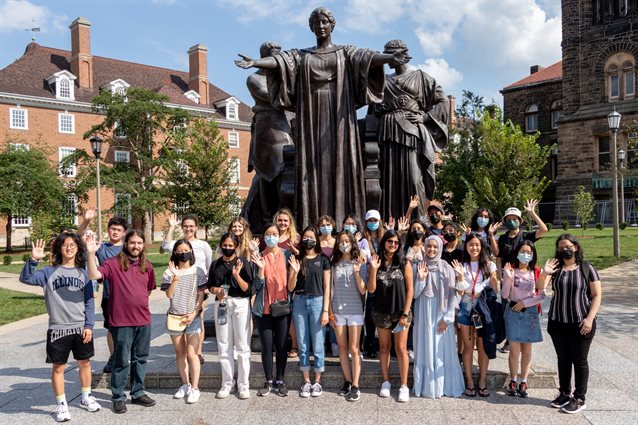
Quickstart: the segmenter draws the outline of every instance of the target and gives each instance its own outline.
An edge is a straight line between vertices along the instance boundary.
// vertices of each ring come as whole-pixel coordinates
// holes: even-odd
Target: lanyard
[[[478,276],[480,271],[480,263],[477,264],[477,270],[475,276],[472,276],[471,263],[469,263],[468,266],[470,274],[472,277],[473,281],[472,292],[471,291],[472,297],[472,301],[474,301],[475,297],[475,288],[478,280]]]

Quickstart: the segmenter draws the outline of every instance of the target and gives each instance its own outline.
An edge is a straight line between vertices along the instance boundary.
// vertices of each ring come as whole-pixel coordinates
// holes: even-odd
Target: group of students
[[[509,352],[510,381],[506,392],[526,398],[533,343],[542,342],[539,315],[547,284],[552,284],[553,295],[548,315],[548,329],[558,356],[560,395],[549,404],[571,414],[584,408],[588,375],[587,354],[594,335],[602,288],[595,268],[584,260],[581,245],[572,235],[562,235],[556,240],[556,255],[539,268],[535,243],[548,229],[535,212],[537,201],[529,201],[525,208],[539,229],[531,232],[522,231],[523,218],[520,209],[508,208],[499,222],[486,207],[478,210],[469,227],[444,220],[445,212],[437,203],[427,207],[428,217],[410,221],[411,213],[420,201],[414,197],[405,216],[384,222],[377,210],[367,211],[363,226],[353,214],[344,218],[339,230],[333,218],[325,215],[299,233],[290,210],[278,210],[260,239],[254,238],[245,219],[233,219],[214,254],[207,242],[197,239],[197,218],[188,214],[182,218],[183,239],[171,241],[178,218],[171,216],[164,248],[170,251],[170,262],[160,285],[170,300],[166,327],[174,345],[182,383],[174,397],[190,403],[198,402],[204,303],[209,296],[214,297],[215,328],[223,381],[215,397],[223,399],[236,390],[239,399],[249,399],[250,341],[253,325],[258,330],[265,383],[256,395],[288,395],[285,372],[289,356],[287,342],[293,328],[303,382],[298,394],[302,397],[322,396],[321,376],[325,369],[325,332],[329,326],[335,333],[344,382],[338,393],[353,402],[360,399],[361,345],[372,358],[378,335],[379,361],[383,382],[378,396],[390,397],[390,349],[396,353],[400,379],[398,402],[408,402],[409,345],[413,351],[413,394],[418,397],[488,397],[487,374],[489,359],[495,357],[500,321],[504,322]],[[89,278],[109,281],[111,297],[107,307],[115,348],[110,372],[115,413],[126,412],[122,376],[128,375],[130,358],[133,403],[149,406],[155,403],[144,393],[143,376],[150,339],[150,319],[125,322],[119,316],[133,304],[148,313],[148,293],[130,293],[122,297],[122,284],[135,267],[139,288],[150,291],[155,287],[151,264],[145,260],[140,232],[130,231],[124,236],[122,253],[98,266],[93,253],[100,250],[91,234],[83,241],[75,234],[61,234],[52,248],[65,246],[52,268],[33,271],[42,255],[38,242],[20,278],[26,283],[43,285],[49,311],[55,301],[56,275],[68,274],[67,266],[84,279],[84,298],[75,300],[85,314],[84,333],[56,351],[61,357],[51,357],[47,343],[47,361],[54,364],[54,390],[58,399],[64,388],[55,384],[55,370],[65,364],[71,350],[80,364],[94,354],[89,332],[93,323]],[[98,406],[82,380],[82,405]],[[479,380],[475,384],[472,374],[473,350],[478,349]],[[50,330],[60,329],[54,313],[50,313]],[[75,243],[74,266],[68,246]],[[572,367],[575,375],[575,391],[571,391]],[[169,325],[171,316],[176,316],[179,326]],[[503,225],[508,230],[497,238],[496,233]],[[88,255],[88,277],[83,267]]]

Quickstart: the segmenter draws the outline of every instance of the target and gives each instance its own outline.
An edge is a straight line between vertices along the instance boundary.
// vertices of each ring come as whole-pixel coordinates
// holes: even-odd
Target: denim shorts
[[[513,310],[508,304],[504,313],[504,317],[507,339],[511,341],[522,343],[535,343],[543,341],[538,310],[536,306],[528,307],[525,311],[517,312]]]
[[[472,316],[473,312],[473,307],[477,306],[478,300],[476,296],[473,302],[470,295],[464,294],[461,299],[459,306],[459,310],[456,316],[456,323],[462,325],[469,326],[473,326]]]
[[[197,315],[191,324],[187,326],[183,331],[171,331],[166,328],[167,333],[172,336],[190,335],[195,334],[200,334],[203,330],[201,316]]]

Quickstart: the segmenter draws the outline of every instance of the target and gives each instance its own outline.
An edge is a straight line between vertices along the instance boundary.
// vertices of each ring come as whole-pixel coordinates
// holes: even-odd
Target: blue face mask
[[[517,258],[518,259],[520,263],[527,264],[529,264],[533,259],[533,254],[529,253],[524,253],[520,252],[522,253],[518,253]]]
[[[350,225],[346,224],[345,226],[344,224],[344,230],[349,233],[353,234],[356,233],[357,229],[357,226],[355,225]]]
[[[267,235],[269,236],[265,236],[264,239],[265,242],[268,247],[272,248],[278,245],[279,241],[279,236],[271,235]]]
[[[486,227],[489,223],[489,218],[481,217],[477,217],[476,222],[479,227],[482,228]]]
[[[379,228],[380,224],[378,221],[368,221],[366,225],[367,225],[367,228],[371,231],[375,231]]]
[[[514,230],[518,228],[520,224],[518,220],[509,220],[505,223],[506,225],[506,227],[510,230]]]
[[[332,226],[321,226],[320,228],[320,232],[324,235],[329,235],[331,234],[333,229]]]

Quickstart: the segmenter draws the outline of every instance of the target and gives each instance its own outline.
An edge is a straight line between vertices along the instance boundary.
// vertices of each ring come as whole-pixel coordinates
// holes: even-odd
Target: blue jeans
[[[124,390],[128,380],[129,370],[131,375],[131,387],[130,394],[132,398],[138,398],[145,394],[144,389],[144,383],[147,359],[149,354],[151,335],[151,325],[144,326],[120,327],[111,327],[110,331],[113,337],[114,343],[113,361],[112,366],[111,379],[112,401],[122,401],[127,399]]]
[[[292,314],[297,338],[300,370],[305,371],[310,370],[310,363],[309,359],[310,343],[311,337],[314,357],[314,368],[315,372],[323,372],[325,368],[324,361],[324,345],[325,327],[321,326],[321,317],[323,309],[324,296],[316,296],[296,295],[293,304]]]

